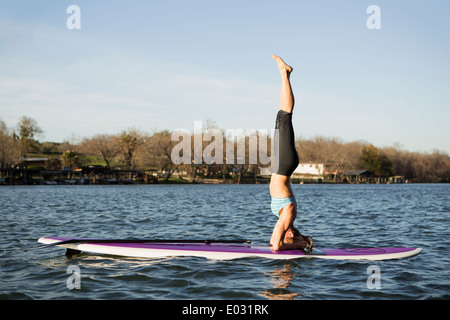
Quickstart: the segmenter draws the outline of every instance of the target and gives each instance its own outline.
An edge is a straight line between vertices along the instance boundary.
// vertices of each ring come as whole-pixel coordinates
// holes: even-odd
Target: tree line
[[[16,166],[23,157],[40,156],[44,155],[49,158],[47,169],[65,167],[102,166],[112,169],[130,169],[142,170],[151,169],[165,172],[166,180],[175,172],[183,172],[194,178],[198,175],[225,179],[231,176],[239,180],[244,176],[257,176],[261,167],[268,167],[258,162],[253,164],[249,159],[249,137],[242,137],[245,148],[245,161],[223,161],[219,164],[193,163],[174,164],[172,160],[172,150],[179,141],[172,141],[172,131],[164,130],[148,133],[133,129],[124,130],[116,134],[97,134],[90,137],[71,138],[61,143],[41,142],[43,131],[34,119],[23,116],[14,128],[10,128],[0,119],[0,168],[4,169]],[[402,149],[398,144],[390,147],[379,148],[365,141],[344,142],[341,138],[317,136],[309,139],[299,137],[295,140],[301,163],[339,163],[340,174],[352,170],[367,170],[380,177],[401,176],[411,182],[450,182],[450,158],[448,154],[437,150],[431,153],[412,152]],[[227,155],[226,148],[234,148],[238,155],[239,141],[227,142],[223,144],[223,156]],[[210,120],[204,130],[218,129]],[[270,155],[270,138],[267,138],[267,150]],[[203,151],[210,142],[202,141]],[[228,138],[224,135],[224,142]]]

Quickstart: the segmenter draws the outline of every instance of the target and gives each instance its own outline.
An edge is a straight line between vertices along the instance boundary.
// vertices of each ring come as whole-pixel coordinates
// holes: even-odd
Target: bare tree
[[[150,137],[145,140],[144,148],[146,156],[146,161],[148,165],[158,168],[161,171],[165,171],[166,173],[165,180],[167,181],[174,172],[175,166],[172,162],[171,157],[171,153],[174,146],[175,142],[171,140],[171,132],[167,130],[156,132]]]
[[[119,138],[117,135],[101,134],[97,134],[90,138],[84,138],[80,146],[80,151],[85,154],[91,154],[96,156],[100,158],[105,162],[107,167],[111,168],[113,160],[120,151],[119,146]]]
[[[0,117],[0,168],[2,169],[10,167],[19,161],[22,154],[21,149],[20,142],[14,138],[14,135],[12,131],[8,129],[6,124]]]

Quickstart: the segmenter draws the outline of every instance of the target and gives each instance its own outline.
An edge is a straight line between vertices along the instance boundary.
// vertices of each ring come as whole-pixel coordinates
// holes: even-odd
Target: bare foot
[[[286,64],[279,56],[273,55],[272,56],[272,57],[277,63],[279,69],[281,74],[282,73],[287,72],[288,76],[293,70],[293,68]]]

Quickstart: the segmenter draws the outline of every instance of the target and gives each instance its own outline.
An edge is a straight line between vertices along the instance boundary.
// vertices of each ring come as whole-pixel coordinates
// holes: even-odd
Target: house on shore
[[[300,163],[293,173],[292,175],[292,179],[301,183],[311,183],[334,182],[340,182],[340,163]],[[269,168],[261,168],[261,176],[270,176],[271,172]]]
[[[301,182],[313,182],[317,183],[326,182],[339,182],[340,164],[338,163],[300,163],[292,175],[292,179],[300,179]]]

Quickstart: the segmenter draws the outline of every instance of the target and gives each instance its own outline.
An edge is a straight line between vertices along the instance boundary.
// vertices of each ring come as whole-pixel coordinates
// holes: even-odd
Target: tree
[[[119,136],[119,157],[121,161],[123,166],[128,169],[135,168],[135,153],[143,144],[145,139],[144,139],[143,135],[135,130],[131,130],[127,131],[123,131]]]
[[[26,116],[22,116],[19,121],[17,126],[20,142],[26,152],[32,152],[37,146],[37,140],[34,138],[42,134],[43,134],[43,130],[37,124],[36,120]]]
[[[21,149],[20,142],[14,138],[14,134],[7,127],[4,121],[0,117],[0,168],[6,168],[11,166],[18,162],[21,156]]]
[[[174,164],[172,163],[171,156],[172,150],[176,143],[171,140],[171,132],[167,130],[164,130],[159,132],[155,132],[152,136],[146,139],[143,150],[145,150],[141,156],[141,159],[145,159],[145,163],[150,166],[158,168],[160,170],[165,170],[167,173],[165,180],[167,181],[173,173],[174,169]]]
[[[76,165],[78,161],[78,156],[75,151],[71,150],[67,150],[62,154],[61,158],[61,162],[64,167],[72,167]]]
[[[111,169],[112,162],[115,157],[120,151],[119,146],[118,135],[98,134],[90,138],[86,138],[82,140],[81,146],[81,150],[83,150],[83,153],[94,155],[100,158],[105,162],[107,167]]]
[[[392,163],[389,159],[385,154],[381,152],[381,150],[371,145],[363,148],[361,154],[360,160],[364,166],[366,170],[374,172],[378,176],[391,176],[394,172],[392,167]]]

